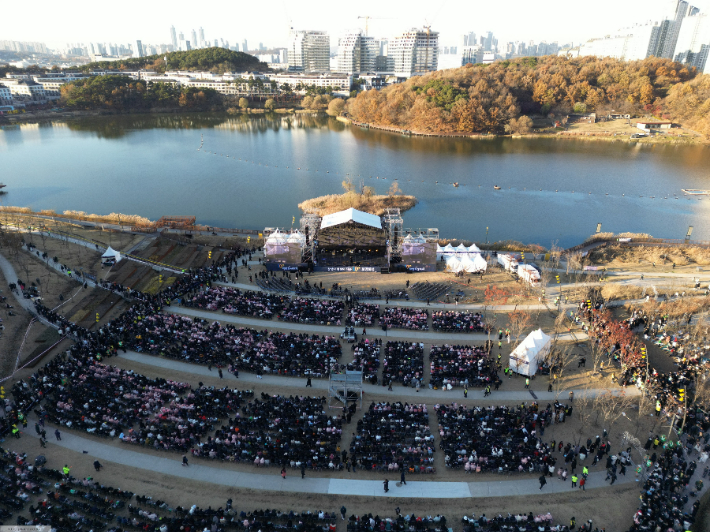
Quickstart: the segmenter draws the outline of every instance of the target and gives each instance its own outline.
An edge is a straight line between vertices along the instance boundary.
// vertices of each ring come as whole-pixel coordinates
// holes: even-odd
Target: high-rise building
[[[242,43],[242,51],[246,53],[248,50],[248,44],[247,39],[244,39]]]
[[[178,50],[178,42],[176,34],[175,26],[171,26],[170,29],[171,43],[173,48],[173,52]]]
[[[348,73],[374,72],[376,59],[379,54],[379,43],[372,37],[365,36],[361,29],[346,33],[338,43],[337,72]]]
[[[483,53],[484,55],[483,47],[479,44],[475,44],[471,46],[466,46],[462,47],[461,60],[461,67],[469,63],[472,64],[483,63]]]
[[[137,58],[144,57],[144,53],[142,44],[141,40],[135,40],[133,44],[133,57]]]
[[[199,47],[199,43],[198,43],[196,31],[193,28],[191,31],[191,39],[190,41],[193,48],[197,48]]]
[[[192,42],[188,40],[186,41],[185,42],[185,51],[189,51],[192,50],[191,43]]]
[[[292,29],[288,51],[289,67],[306,72],[326,72],[330,70],[330,38],[327,32],[319,31],[293,31]]]
[[[473,46],[477,44],[476,38],[476,34],[474,32],[470,32],[468,33],[463,35],[462,44],[462,46],[466,47],[467,46]]]
[[[184,34],[181,32],[179,32],[178,37],[178,50],[183,51],[185,51],[185,43]]]
[[[699,72],[703,72],[708,64],[708,56],[710,52],[710,18],[705,14],[695,14],[684,19],[678,38],[675,50],[674,60],[697,68]]]
[[[658,49],[659,33],[660,25],[653,23],[638,25],[618,31],[616,35],[606,37],[602,39],[593,39],[581,45],[579,52],[580,56],[594,55],[600,57],[610,57],[627,61],[644,59],[653,54],[653,50]]]
[[[389,42],[388,55],[393,59],[393,67],[395,75],[408,77],[418,75],[437,70],[438,62],[438,32],[432,31],[428,28],[418,29],[414,28],[395,37]]]
[[[660,57],[669,58],[673,58],[680,31],[685,18],[697,14],[699,10],[684,0],[678,0],[673,2],[675,8],[672,17],[669,21],[667,32],[664,39]]]
[[[201,26],[198,31],[198,42],[200,46],[203,46],[204,45],[202,44],[206,42],[205,37],[204,30]]]

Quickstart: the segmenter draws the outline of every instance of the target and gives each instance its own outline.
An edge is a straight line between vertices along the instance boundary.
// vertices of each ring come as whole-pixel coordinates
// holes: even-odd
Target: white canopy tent
[[[287,242],[287,236],[281,232],[278,229],[271,233],[265,242],[267,244],[282,245]]]
[[[298,231],[296,231],[290,235],[287,239],[288,244],[289,243],[295,243],[301,246],[302,247],[304,247],[306,243],[306,239],[304,235]]]
[[[116,261],[114,262],[118,262],[122,259],[121,258],[120,252],[116,251],[111,247],[109,246],[105,253],[102,255],[102,259],[112,259]]]
[[[473,244],[468,248],[468,252],[471,253],[480,253],[481,250],[474,244]]]
[[[455,248],[450,244],[447,244],[443,250],[444,253],[446,254],[453,253],[455,252]]]
[[[463,266],[460,260],[455,256],[447,256],[446,261],[446,265],[445,272],[456,273],[463,271]]]
[[[457,254],[467,254],[468,252],[468,247],[467,247],[462,244],[458,244],[460,245],[456,247],[455,250]]]
[[[474,266],[473,272],[481,272],[481,271],[485,272],[487,269],[487,263],[486,259],[481,256],[482,255],[478,254],[469,255],[472,259]]]
[[[510,355],[510,368],[517,373],[526,376],[532,376],[537,372],[539,361],[543,360],[549,353],[551,346],[551,338],[540,329],[537,329],[529,334],[516,348]]]
[[[436,250],[436,255],[437,261],[440,261],[444,253],[444,248],[443,248],[438,244],[437,243]]]

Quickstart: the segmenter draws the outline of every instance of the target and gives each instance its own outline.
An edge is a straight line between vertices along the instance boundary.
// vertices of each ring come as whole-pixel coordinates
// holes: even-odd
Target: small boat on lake
[[[500,186],[494,185],[494,190],[501,190],[501,187]]]
[[[685,194],[690,195],[710,195],[710,190],[696,189],[681,189]]]
[[[456,189],[457,188],[459,187],[459,183],[458,182],[454,182],[453,185]]]

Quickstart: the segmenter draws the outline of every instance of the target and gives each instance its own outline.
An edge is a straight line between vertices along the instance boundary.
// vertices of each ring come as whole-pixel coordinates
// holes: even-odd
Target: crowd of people
[[[235,371],[247,371],[259,374],[270,374],[320,377],[327,376],[342,354],[341,344],[336,337],[258,330],[178,315],[168,314],[153,314],[126,325],[123,330],[129,347],[139,352],[146,352],[188,362],[218,367],[231,367]]]
[[[353,325],[359,327],[369,327],[375,324],[379,314],[379,305],[375,304],[361,303],[357,303],[351,307],[346,316],[346,325]]]
[[[278,319],[282,321],[300,323],[323,325],[341,325],[344,308],[344,303],[339,300],[335,300],[304,298],[297,297],[291,299],[287,307],[278,315]]]
[[[439,388],[447,386],[483,387],[495,385],[499,380],[495,364],[484,347],[478,346],[448,345],[432,345],[429,356],[431,371],[430,386]]]
[[[685,510],[689,500],[689,495],[686,491],[696,469],[695,461],[689,462],[681,446],[664,449],[654,460],[649,460],[650,465],[647,478],[644,484],[639,508],[634,517],[633,523],[628,532],[641,532],[659,530],[689,530],[695,520],[700,504],[699,499],[694,502],[690,511]],[[702,480],[698,480],[699,484],[690,486],[690,493],[695,497],[697,491],[702,487]]]
[[[253,317],[270,320],[274,315],[278,315],[288,305],[291,299],[287,296],[257,291],[241,290],[236,288],[219,286],[212,286],[193,295],[185,296],[182,300],[182,306],[213,311],[221,309],[225,313]]]
[[[216,423],[237,413],[244,400],[254,395],[252,391],[243,392],[235,389],[207,387],[203,386],[189,391],[185,396],[176,398],[163,406],[149,419],[139,421],[137,428],[132,428],[120,436],[121,440],[127,443],[143,445],[158,450],[172,450],[184,453],[199,443],[205,435],[213,430]]]
[[[389,517],[382,518],[378,515],[373,516],[371,513],[360,516],[352,515],[348,518],[347,531],[350,532],[422,532],[446,532],[450,529],[446,526],[447,521],[445,517],[440,515],[432,516],[416,516],[415,513],[403,515],[399,512],[395,518]]]
[[[424,344],[422,343],[397,341],[388,341],[385,346],[385,351],[383,357],[383,373],[382,384],[391,386],[392,383],[396,381],[401,383],[405,386],[419,387],[423,384],[424,372],[423,362]]]
[[[429,418],[426,405],[420,404],[373,402],[357,425],[357,431],[352,440],[350,450],[353,467],[385,472],[424,473],[435,473],[434,462],[435,443],[429,427]]]
[[[479,313],[472,313],[469,311],[462,312],[456,311],[438,311],[432,313],[432,325],[434,330],[448,332],[464,332],[468,333],[485,332],[486,329],[484,324],[482,315]]]
[[[435,405],[439,424],[440,447],[444,452],[447,467],[462,468],[467,472],[542,472],[546,474],[550,465],[554,466],[555,460],[548,445],[541,440],[541,426],[544,426],[544,419],[551,415],[550,409],[539,413],[537,405],[511,407],[505,406],[475,407],[469,408],[452,402],[452,405]]]
[[[353,344],[353,361],[346,366],[348,370],[362,371],[364,379],[368,380],[372,384],[377,384],[377,376],[380,365],[380,356],[382,344],[382,339],[376,339],[372,340],[365,338],[357,344]]]
[[[338,449],[342,433],[343,418],[329,415],[324,410],[326,397],[289,396],[272,396],[262,393],[260,399],[256,398],[246,405],[211,437],[193,447],[192,455],[232,462],[249,462],[257,466],[277,465],[301,469],[342,469],[341,454]]]
[[[381,324],[388,329],[395,328],[426,331],[428,328],[428,312],[426,309],[402,307],[386,307],[382,315],[379,319]]]

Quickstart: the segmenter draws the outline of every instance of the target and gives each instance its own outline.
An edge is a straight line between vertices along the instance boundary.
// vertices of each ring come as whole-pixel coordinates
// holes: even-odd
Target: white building
[[[388,45],[388,56],[392,58],[394,73],[399,76],[410,77],[414,75],[419,75],[437,70],[438,64],[438,32],[431,31],[429,27],[422,29],[413,29],[393,38]]]
[[[293,88],[300,83],[305,86],[313,86],[321,88],[333,87],[340,91],[349,91],[352,85],[353,75],[338,73],[308,74],[285,73],[281,74],[270,75],[269,80],[276,81],[279,86],[287,83]]]
[[[12,94],[9,88],[4,85],[0,84],[0,105],[12,105]]]
[[[348,73],[371,72],[375,71],[376,59],[380,51],[379,43],[372,37],[365,36],[361,30],[356,30],[346,33],[340,40],[338,46],[337,66],[336,71],[342,73]]]
[[[476,44],[472,46],[466,46],[462,47],[460,66],[463,66],[469,63],[473,64],[482,63],[484,51],[481,45]]]
[[[133,57],[136,58],[144,57],[144,52],[141,40],[136,40],[133,44]]]
[[[289,67],[293,69],[305,72],[328,72],[330,69],[330,38],[327,32],[317,31],[292,31],[290,37],[288,52],[288,57]]]
[[[653,51],[657,46],[659,26],[656,22],[643,25],[638,25],[630,28],[619,30],[616,35],[605,37],[601,39],[593,39],[581,45],[579,51],[579,56],[587,56],[592,55],[600,57],[609,57],[621,60],[640,60],[653,55]]]
[[[172,51],[177,51],[178,49],[178,42],[175,27],[171,25],[170,32],[172,48]]]
[[[13,99],[26,103],[45,103],[50,99],[56,99],[59,97],[52,94],[47,94],[42,85],[32,80],[20,79],[6,79],[3,82],[10,91]]]
[[[674,60],[697,68],[699,72],[703,72],[708,65],[708,56],[710,49],[710,18],[705,14],[697,14],[684,19],[678,38],[675,51]]]

